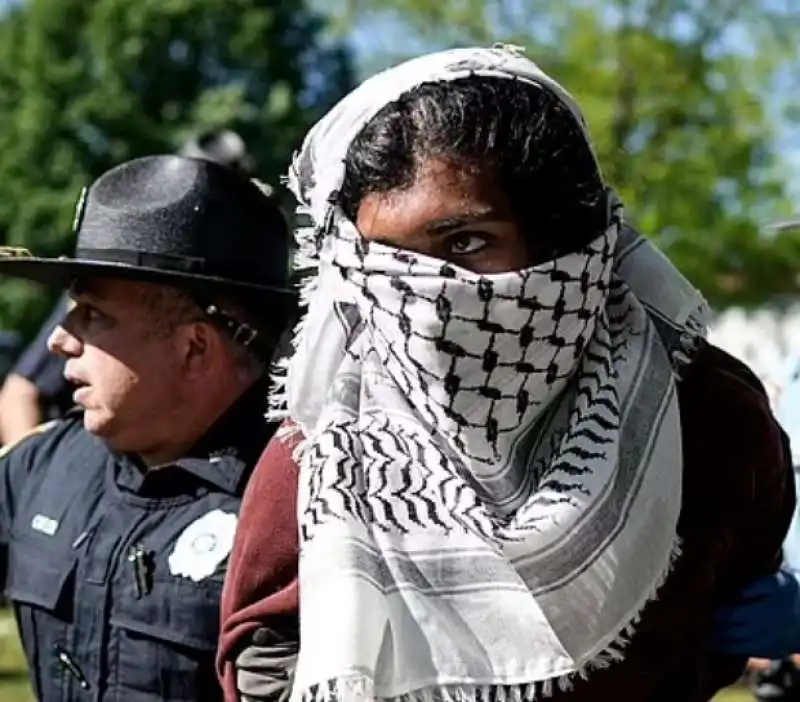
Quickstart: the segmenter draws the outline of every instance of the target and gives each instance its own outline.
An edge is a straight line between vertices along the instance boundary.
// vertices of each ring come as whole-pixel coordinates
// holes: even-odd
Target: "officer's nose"
[[[81,355],[83,346],[81,340],[60,325],[55,327],[53,331],[50,335],[47,342],[48,348],[51,352],[66,358],[77,357]]]

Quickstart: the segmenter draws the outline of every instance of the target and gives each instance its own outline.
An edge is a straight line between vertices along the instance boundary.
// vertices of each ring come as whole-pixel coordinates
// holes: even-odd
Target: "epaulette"
[[[5,458],[10,452],[28,439],[47,431],[57,424],[58,420],[50,420],[52,421],[45,422],[34,427],[12,442],[4,445],[0,449],[0,459]]]

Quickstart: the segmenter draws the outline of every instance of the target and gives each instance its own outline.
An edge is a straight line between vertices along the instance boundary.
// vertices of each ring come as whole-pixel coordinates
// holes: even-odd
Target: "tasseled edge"
[[[476,685],[466,684],[429,687],[392,697],[378,697],[374,696],[372,680],[362,677],[348,677],[315,686],[292,698],[292,702],[532,702],[552,695],[553,680],[517,685]]]
[[[296,227],[294,237],[297,248],[293,255],[292,268],[306,273],[299,282],[299,297],[301,306],[307,308],[317,288],[318,281],[320,232],[317,226],[311,224]],[[305,327],[307,312],[298,321],[291,333],[290,354],[277,360],[270,368],[270,383],[266,419],[272,422],[283,422],[290,418],[287,383],[291,357],[297,349]],[[296,153],[288,174],[281,182],[293,193],[299,203],[296,208],[297,219],[313,222],[311,210],[303,201],[302,191],[296,166],[298,156]]]
[[[598,654],[591,656],[579,666],[577,670],[557,679],[559,687],[562,691],[567,691],[572,688],[577,677],[587,681],[592,671],[606,668],[624,659],[624,652],[631,641],[641,618],[642,613],[647,605],[658,598],[658,593],[680,557],[682,550],[680,538],[676,535],[667,558],[667,562],[660,575],[654,582],[650,589],[641,600],[633,617],[623,629],[616,635],[612,641],[604,646]]]
[[[555,691],[569,692],[578,680],[589,680],[592,671],[604,669],[624,659],[626,649],[633,639],[644,608],[658,597],[658,592],[671,572],[682,551],[680,539],[676,536],[664,569],[641,602],[633,617],[610,643],[605,644],[597,654],[591,655],[573,671],[541,681],[508,685],[501,684],[495,685],[461,684],[429,687],[392,697],[375,697],[373,681],[362,676],[337,679],[293,693],[291,702],[534,702],[552,697]]]
[[[677,347],[673,350],[672,359],[678,373],[694,361],[699,350],[702,341],[707,337],[708,319],[710,315],[710,307],[704,302],[703,305],[688,318],[680,336]]]

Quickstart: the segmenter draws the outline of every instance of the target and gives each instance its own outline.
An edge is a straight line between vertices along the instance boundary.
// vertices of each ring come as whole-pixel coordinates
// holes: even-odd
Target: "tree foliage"
[[[282,172],[308,125],[351,86],[352,63],[344,45],[326,38],[322,16],[309,10],[300,0],[30,0],[6,8],[0,16],[0,234],[8,245],[27,247],[38,254],[58,255],[72,248],[70,228],[77,195],[97,175],[123,160],[142,155],[174,151],[187,137],[201,129],[226,126],[241,132],[267,180],[273,180]],[[37,286],[6,280],[0,282],[0,326],[34,331],[51,301]]]
[[[341,0],[342,25],[366,27],[376,36],[382,27],[392,26],[379,43],[367,45],[371,68],[429,49],[501,41],[517,44],[576,96],[587,116],[607,178],[622,195],[630,215],[717,304],[754,304],[800,291],[800,235],[795,231],[765,237],[762,226],[793,208],[786,198],[787,167],[776,144],[776,122],[797,115],[798,74],[797,47],[800,43],[800,2],[796,0],[629,0],[559,0]]]

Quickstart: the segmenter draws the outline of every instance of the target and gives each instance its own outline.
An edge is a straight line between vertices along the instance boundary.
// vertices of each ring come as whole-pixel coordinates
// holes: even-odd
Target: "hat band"
[[[222,278],[244,282],[248,279],[242,273],[252,269],[252,260],[227,261],[223,264],[209,262],[207,258],[182,255],[163,254],[125,249],[108,249],[76,248],[76,258],[83,260],[98,261],[130,265],[139,268],[146,268],[165,271]]]
[[[109,249],[77,248],[76,253],[76,258],[83,259],[127,264],[132,266],[159,269],[196,274],[207,273],[207,263],[205,258],[180,255],[160,254],[148,252],[124,249]]]

